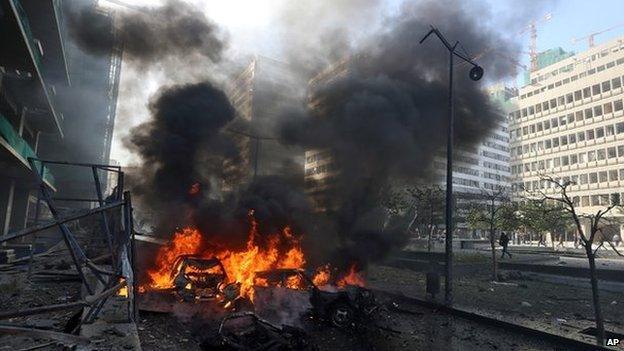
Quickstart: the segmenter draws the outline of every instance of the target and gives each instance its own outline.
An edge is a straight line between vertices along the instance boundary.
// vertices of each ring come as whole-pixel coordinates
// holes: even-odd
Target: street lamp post
[[[453,77],[454,57],[456,56],[466,62],[473,66],[469,73],[470,79],[477,81],[483,76],[484,70],[472,60],[466,56],[456,51],[459,42],[457,40],[454,45],[450,44],[437,28],[431,26],[431,30],[419,41],[421,45],[431,34],[435,34],[449,51],[449,83],[448,106],[447,148],[446,190],[446,197],[445,224],[446,228],[445,249],[445,304],[451,306],[453,301],[452,286],[452,269],[453,249],[452,245],[453,233],[453,185],[452,181],[453,161],[453,126],[454,122],[453,89]]]

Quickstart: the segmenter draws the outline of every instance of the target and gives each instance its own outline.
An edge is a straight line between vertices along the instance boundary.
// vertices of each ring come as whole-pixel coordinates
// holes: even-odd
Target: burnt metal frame
[[[80,306],[89,308],[73,331],[77,331],[83,323],[92,322],[97,316],[108,298],[124,286],[129,288],[129,300],[128,321],[136,321],[138,317],[138,309],[136,303],[137,286],[136,281],[134,236],[131,197],[129,192],[123,190],[124,182],[124,174],[119,166],[46,160],[34,158],[27,158],[38,183],[38,191],[34,222],[33,226],[0,237],[0,244],[17,238],[33,235],[35,241],[37,232],[54,227],[58,227],[81,281],[89,295],[84,301],[72,302],[64,304],[42,306],[26,310],[8,311],[1,314],[0,319],[43,313],[54,310],[74,308]],[[45,166],[49,164],[91,168],[95,185],[97,199],[67,198],[56,198],[60,201],[95,202],[100,206],[79,213],[61,217],[48,188],[44,182],[43,177]],[[105,234],[110,258],[112,263],[113,271],[109,271],[100,267],[87,257],[66,223],[100,213],[103,230]],[[104,200],[99,174],[100,170],[118,173],[116,191],[108,198]],[[120,238],[113,229],[105,211],[118,209],[121,213],[123,230]],[[85,277],[83,269],[89,269],[94,276],[104,285],[103,292],[98,294]],[[40,205],[42,199],[47,205],[54,220],[39,224]],[[32,270],[34,253],[31,249],[28,273],[30,277]],[[126,286],[129,278],[132,282],[132,287]],[[129,266],[130,270],[124,268],[124,262]]]

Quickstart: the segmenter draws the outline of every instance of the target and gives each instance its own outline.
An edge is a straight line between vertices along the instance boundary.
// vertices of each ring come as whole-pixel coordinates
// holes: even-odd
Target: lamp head
[[[470,70],[469,75],[470,79],[474,81],[477,81],[481,79],[484,73],[484,71],[482,67],[478,66],[475,66]]]

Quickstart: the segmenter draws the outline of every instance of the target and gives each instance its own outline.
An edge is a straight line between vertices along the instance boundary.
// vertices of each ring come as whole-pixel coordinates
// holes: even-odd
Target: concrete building
[[[313,149],[305,151],[304,177],[306,193],[314,204],[320,210],[324,210],[331,206],[325,196],[326,192],[331,190],[333,175],[340,170],[335,164],[329,149]],[[330,82],[335,79],[346,76],[352,68],[351,63],[353,58],[349,57],[338,62],[324,70],[314,77],[308,83],[308,91],[310,95],[308,98],[308,108],[313,111],[319,111],[325,106],[321,98],[312,94],[317,87]]]
[[[96,1],[59,0],[0,0],[0,115],[0,235],[24,228],[34,216],[37,194],[37,185],[27,158],[35,158],[88,163],[108,163],[115,111],[120,63],[121,59],[120,52],[116,47],[111,47],[111,54],[105,57],[94,57],[83,52],[67,39],[67,10],[81,6],[109,18],[112,37],[112,17],[98,8]],[[95,190],[90,169],[80,173],[75,169],[64,166],[54,166],[43,170],[44,183],[55,193],[55,197],[72,197],[93,198]],[[88,203],[70,203],[58,201],[57,205],[61,207],[88,206]],[[42,214],[48,213],[42,207]]]
[[[303,103],[303,91],[305,84],[301,82],[293,68],[285,63],[257,55],[244,70],[238,75],[228,93],[230,100],[237,111],[238,117],[248,122],[249,130],[242,131],[237,135],[239,146],[243,152],[244,167],[235,167],[226,164],[224,168],[226,183],[223,188],[233,187],[237,183],[247,181],[256,176],[279,175],[289,175],[296,179],[301,179],[303,172],[303,151],[296,148],[283,145],[279,143],[274,133],[282,113],[290,108],[300,108]]]
[[[499,84],[486,89],[493,103],[497,104],[501,112],[497,119],[494,127],[484,139],[472,147],[458,147],[454,149],[453,178],[453,191],[456,203],[456,233],[460,236],[470,236],[470,231],[465,220],[470,205],[480,200],[485,193],[492,193],[501,188],[509,192],[511,183],[510,156],[509,158],[510,146],[509,131],[506,113],[511,110],[511,99],[517,95],[517,90]],[[434,161],[435,172],[439,180],[439,184],[444,190],[446,171],[446,156],[443,151]]]
[[[621,194],[624,181],[624,113],[623,108],[624,38],[619,38],[566,58],[531,73],[530,80],[532,84],[522,87],[515,102],[516,108],[509,114],[511,142],[511,153],[512,189],[520,196],[524,190],[554,192],[549,182],[540,179],[541,175],[546,174],[561,180],[573,181],[570,191],[581,212],[594,213],[610,203],[612,194]]]
[[[11,230],[21,229],[26,225],[28,210],[34,200],[36,183],[27,158],[50,157],[50,151],[63,143],[64,137],[64,118],[58,106],[58,90],[70,83],[65,53],[62,25],[62,11],[57,0],[0,0],[0,99],[0,235],[4,235]],[[54,191],[58,185],[49,169],[43,170],[45,184]]]

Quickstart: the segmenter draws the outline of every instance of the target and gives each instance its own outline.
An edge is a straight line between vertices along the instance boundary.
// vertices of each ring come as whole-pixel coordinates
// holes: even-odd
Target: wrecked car
[[[261,287],[265,286],[270,287],[282,287],[291,289],[306,290],[312,289],[316,287],[310,277],[306,275],[304,270],[291,268],[283,268],[279,269],[275,269],[266,271],[261,271],[255,272],[254,279],[254,287]]]
[[[225,298],[238,295],[237,284],[229,284],[227,274],[220,260],[216,258],[206,258],[190,255],[181,255],[176,258],[172,275],[173,282],[175,287],[174,291],[179,298],[186,302],[193,301],[213,300],[219,298]]]
[[[300,295],[305,294],[310,306],[313,318],[325,321],[339,328],[353,327],[372,315],[379,307],[371,290],[356,285],[348,285],[344,288],[338,289],[332,286],[326,286],[321,289],[315,285],[313,281],[302,269],[276,269],[256,273],[254,281],[256,291],[261,293],[265,287],[272,287],[293,289],[292,294]],[[281,301],[279,305],[283,306],[285,302]]]
[[[262,319],[252,312],[238,312],[229,315],[223,319],[218,331],[218,335],[205,342],[202,346],[214,350],[251,350],[258,351],[297,350],[310,351],[317,349],[311,342],[308,336],[302,329],[286,325],[278,326]]]
[[[324,320],[339,328],[355,327],[361,322],[371,317],[372,315],[379,307],[371,290],[361,287],[353,285],[348,285],[343,289],[331,291],[318,289],[318,288],[311,290],[310,301],[312,305],[312,313],[314,317]]]

